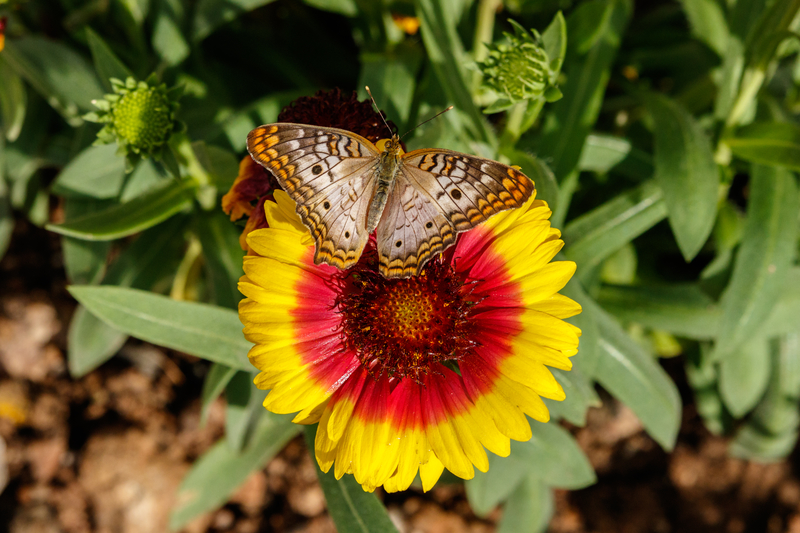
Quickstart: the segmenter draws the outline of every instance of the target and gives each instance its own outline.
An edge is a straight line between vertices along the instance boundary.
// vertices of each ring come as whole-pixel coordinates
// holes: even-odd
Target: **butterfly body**
[[[399,154],[401,149],[399,139],[395,135],[386,145],[380,156],[380,162],[375,172],[376,178],[376,188],[368,211],[366,227],[369,234],[376,229],[389,197],[390,191],[400,169],[400,165]]]
[[[474,227],[498,212],[522,205],[532,194],[535,186],[521,171],[497,162],[449,150],[425,149],[404,153],[397,136],[385,142],[382,151],[366,138],[344,130],[300,124],[277,123],[256,127],[248,136],[248,149],[253,159],[271,171],[284,189],[297,204],[297,212],[316,242],[314,261],[345,269],[357,262],[371,234],[375,230],[380,273],[389,279],[419,275],[427,261],[454,243],[458,233]]]

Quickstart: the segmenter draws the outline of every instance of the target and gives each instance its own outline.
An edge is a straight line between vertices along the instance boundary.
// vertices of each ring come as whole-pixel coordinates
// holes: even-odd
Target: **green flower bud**
[[[178,106],[179,89],[167,89],[165,84],[155,85],[155,77],[151,75],[147,81],[137,81],[130,77],[125,81],[110,79],[114,93],[92,102],[99,111],[85,115],[85,120],[106,124],[98,134],[95,144],[117,143],[121,153],[125,154],[132,168],[134,162],[141,156],[151,156],[160,160],[163,149],[173,132],[180,129],[175,117]]]
[[[506,42],[486,45],[489,50],[489,54],[485,61],[477,64],[483,75],[483,85],[497,94],[497,100],[486,112],[496,112],[510,107],[524,100],[545,98],[549,88],[555,83],[556,73],[551,69],[549,58],[541,43],[540,35],[533,29],[533,35],[513,20],[508,20],[514,28],[514,35],[505,32]]]

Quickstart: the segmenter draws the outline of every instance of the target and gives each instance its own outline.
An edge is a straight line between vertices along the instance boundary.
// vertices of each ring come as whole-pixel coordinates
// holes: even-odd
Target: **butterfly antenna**
[[[447,108],[441,111],[432,117],[426,120],[409,130],[400,137],[400,139],[404,138],[407,135],[416,129],[425,124],[435,119],[446,112],[451,110],[455,107],[451,105]]]
[[[371,99],[374,106],[392,136],[396,135],[392,130],[385,119],[383,113],[378,106],[368,86],[365,86],[366,91]]]

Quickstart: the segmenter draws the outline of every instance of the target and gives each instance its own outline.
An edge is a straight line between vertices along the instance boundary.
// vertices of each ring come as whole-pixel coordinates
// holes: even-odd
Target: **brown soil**
[[[65,289],[58,238],[20,220],[10,250],[0,265],[0,483],[9,482],[0,495],[0,533],[148,533],[165,531],[176,488],[192,462],[223,434],[224,405],[220,399],[213,405],[208,423],[201,428],[198,396],[208,363],[131,339],[118,356],[81,380],[70,379],[65,364],[66,329],[75,305]],[[645,434],[631,411],[608,398],[603,407],[590,411],[586,428],[570,428],[598,473],[599,483],[581,491],[555,491],[556,513],[549,527],[553,533],[725,532],[800,532],[800,483],[793,460],[764,465],[727,457],[727,441],[705,431],[691,404],[679,358],[665,365],[683,389],[686,406],[678,446],[668,455]],[[185,532],[335,532],[303,440],[295,439],[262,470],[254,473],[222,509],[196,519]],[[471,512],[461,485],[446,485],[425,494],[413,491],[383,496],[391,516],[402,532],[492,532],[503,513],[499,508],[483,520]]]

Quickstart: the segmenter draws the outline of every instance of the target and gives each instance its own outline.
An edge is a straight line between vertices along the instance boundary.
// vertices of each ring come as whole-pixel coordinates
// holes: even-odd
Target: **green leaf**
[[[159,182],[169,180],[165,171],[160,171],[156,164],[150,159],[143,159],[138,164],[133,172],[128,175],[118,201],[122,203],[126,203],[148,192],[149,190],[157,188]]]
[[[652,181],[648,181],[631,191],[624,193],[595,209],[575,219],[564,228],[563,238],[567,246],[565,253],[567,258],[577,263],[579,274],[590,270],[619,249],[666,217],[667,209],[663,199],[663,191]]]
[[[197,233],[201,242],[209,276],[213,299],[218,305],[235,309],[242,297],[237,288],[237,281],[243,275],[242,264],[244,253],[239,243],[239,235],[240,231],[220,210],[213,213],[200,213],[197,218]]]
[[[80,378],[98,367],[119,351],[129,336],[116,328],[110,326],[96,317],[83,306],[78,305],[68,328],[68,365],[70,373],[74,378]]]
[[[121,80],[125,80],[129,77],[135,77],[132,72],[116,55],[105,42],[91,27],[87,26],[86,29],[87,39],[92,55],[95,69],[103,84],[107,92],[112,92],[112,86],[109,80],[113,78]]]
[[[591,301],[583,302],[584,312],[594,313],[600,335],[599,347],[601,355],[594,378],[615,397],[628,406],[638,417],[649,434],[666,450],[671,450],[675,443],[681,419],[681,401],[674,382],[658,364],[652,356],[628,336],[616,320]]]
[[[694,401],[698,412],[701,416],[707,429],[714,435],[720,435],[727,431],[731,418],[724,405],[718,390],[718,379],[719,369],[717,364],[710,360],[710,343],[704,341],[695,349],[688,350],[685,369],[688,381],[694,392]]]
[[[467,497],[473,512],[480,517],[485,517],[499,504],[513,494],[529,473],[526,465],[522,464],[513,454],[507,458],[500,457],[488,452],[489,464],[489,470],[485,472],[476,471],[473,479],[464,481]]]
[[[60,224],[48,224],[46,228],[57,233],[89,240],[111,240],[128,236],[154,226],[190,206],[192,201],[192,184],[171,180],[165,182],[147,193],[124,204],[113,206],[105,210],[73,219]]]
[[[744,344],[720,362],[719,385],[720,394],[728,409],[734,417],[741,418],[755,406],[761,398],[768,384],[771,369],[769,343],[764,337],[755,337]]]
[[[695,257],[709,237],[715,221],[719,183],[719,177],[708,137],[689,112],[668,98],[657,94],[649,94],[644,98],[653,120],[653,131],[655,139],[655,178],[663,192],[670,224],[682,254],[687,262]]]
[[[590,134],[586,138],[578,164],[578,169],[585,171],[591,171],[601,173],[607,173],[614,167],[625,159],[630,153],[632,148],[630,141],[624,138],[605,134]]]
[[[27,96],[23,82],[20,76],[0,57],[0,78],[4,81],[0,86],[0,124],[6,139],[10,142],[16,141],[22,129],[26,114]]]
[[[125,158],[117,154],[117,147],[114,143],[105,145],[89,146],[72,159],[69,163],[58,175],[52,186],[52,192],[57,195],[71,197],[90,197],[100,199],[110,199],[118,196],[125,177]]]
[[[730,446],[730,454],[736,457],[766,461],[783,459],[794,449],[798,439],[798,429],[800,422],[800,334],[789,334],[780,339],[778,343],[773,343],[771,362],[772,372],[765,396],[745,425],[740,429]]]
[[[130,286],[148,290],[165,277],[172,275],[183,247],[182,233],[186,222],[177,217],[163,225],[150,229],[137,238],[118,258],[110,267],[103,281],[107,285]],[[129,336],[110,326],[79,306],[70,324],[67,342],[69,371],[73,377],[80,377],[93,370],[113,356]],[[95,242],[87,244],[104,244]],[[84,243],[88,241],[76,241]]]
[[[734,137],[724,139],[724,143],[730,148],[733,154],[740,158],[753,163],[782,166],[794,170],[800,170],[800,126],[793,123],[783,122],[757,122],[739,129]]]
[[[564,69],[569,81],[563,87],[563,98],[552,105],[552,111],[547,115],[537,156],[553,162],[552,169],[560,183],[576,168],[586,137],[597,120],[611,67],[631,11],[631,2],[627,0],[593,0],[581,4],[570,15],[567,26],[571,28],[578,26],[596,29],[596,37],[589,42],[587,48],[583,48],[576,42],[587,35],[578,29],[569,31],[569,42]]]
[[[235,311],[198,303],[178,301],[163,296],[140,290],[109,286],[71,286],[68,291],[91,312],[110,325],[128,334],[149,342],[177,350],[242,370],[252,369],[246,354],[252,346],[243,336],[241,324]]]
[[[185,526],[190,520],[203,513],[220,507],[251,473],[261,468],[285,446],[300,430],[299,426],[290,422],[290,417],[266,413],[261,418],[251,440],[244,450],[236,452],[224,439],[218,442],[196,461],[181,483],[177,495],[177,503],[170,516],[170,529],[177,530]]]
[[[241,451],[248,441],[249,435],[261,416],[266,411],[262,405],[268,392],[256,388],[253,382],[254,377],[251,372],[240,371],[231,379],[226,388],[226,397],[227,403],[225,425],[225,433],[228,444],[236,451]]]
[[[723,311],[713,358],[717,360],[724,359],[746,340],[758,332],[773,309],[784,288],[787,275],[795,253],[798,209],[798,192],[793,176],[785,169],[755,165],[753,169],[750,182],[750,196],[742,242],[736,258],[730,283],[721,297],[720,306]]]
[[[418,48],[407,46],[398,46],[390,53],[365,53],[361,55],[361,62],[362,68],[359,78],[359,93],[361,98],[366,98],[366,92],[363,87],[368,86],[380,108],[386,111],[388,118],[392,119],[404,129],[409,129],[417,124],[408,124],[410,116],[416,82],[422,59]]]
[[[220,395],[225,389],[227,385],[233,377],[239,370],[220,363],[213,363],[204,381],[201,396],[201,416],[200,414],[201,425],[205,425],[208,419],[211,405]]]
[[[197,42],[208,36],[220,26],[235,19],[237,17],[242,14],[273,2],[275,0],[228,0],[224,2],[220,2],[216,0],[199,0],[195,7],[195,15],[193,27],[193,41]]]
[[[559,73],[563,64],[566,55],[567,47],[567,28],[566,21],[561,11],[559,11],[545,30],[541,33],[542,44],[550,62],[550,68],[555,73]]]
[[[533,477],[540,480],[550,486],[567,489],[576,489],[585,487],[595,483],[596,477],[593,468],[577,443],[567,430],[554,423],[546,423],[532,422],[531,427],[533,435],[529,441],[525,442],[511,441],[511,457]]]
[[[548,485],[532,476],[528,476],[514,491],[505,504],[502,517],[498,527],[498,533],[545,533],[555,509],[553,492]]]
[[[589,407],[599,407],[602,403],[594,388],[594,384],[587,376],[589,369],[583,370],[584,361],[583,356],[588,351],[586,348],[587,344],[582,335],[579,355],[575,360],[575,367],[568,372],[557,369],[549,369],[557,381],[561,384],[566,396],[565,400],[557,401],[543,398],[553,420],[563,419],[578,426],[584,426],[586,422],[586,414]]]
[[[420,21],[420,29],[423,42],[427,51],[429,60],[441,86],[458,111],[466,115],[470,122],[464,125],[469,129],[472,138],[489,146],[495,146],[497,141],[485,118],[473,101],[467,82],[468,77],[463,66],[466,60],[464,51],[456,27],[456,18],[446,12],[444,3],[434,0],[415,0],[416,11]]]
[[[32,87],[72,125],[77,125],[82,122],[78,115],[83,112],[92,110],[91,101],[102,97],[104,92],[93,70],[84,58],[63,43],[58,43],[35,35],[7,41],[3,54],[4,58],[15,71],[29,82]]]
[[[358,13],[358,7],[355,0],[303,0],[306,4],[321,10],[328,11],[350,17],[355,17]]]
[[[383,505],[377,498],[374,493],[365,492],[352,475],[346,474],[341,480],[336,480],[333,471],[322,473],[315,459],[314,462],[319,480],[327,501],[328,510],[338,531],[352,533],[397,533],[397,530],[391,521]],[[313,425],[305,428],[304,432],[307,446],[309,450],[314,450],[314,443],[317,426]]]
[[[14,226],[14,220],[8,196],[8,189],[2,176],[0,176],[0,258],[1,260],[9,246]],[[1,159],[0,164],[2,164]]]
[[[729,40],[729,33],[723,9],[716,0],[680,0],[690,24],[693,36],[699,40],[705,43],[722,57],[725,55]]]
[[[182,62],[190,54],[190,48],[180,29],[183,23],[184,9],[180,1],[176,0],[163,0],[157,4],[159,8],[156,15],[152,35],[152,44],[153,48],[159,56],[167,65],[174,66]]]
[[[674,283],[667,285],[603,286],[598,293],[597,301],[606,310],[624,322],[635,322],[648,328],[664,330],[679,336],[700,340],[709,340],[714,338],[718,330],[721,311],[709,297],[695,284],[685,284]]]

